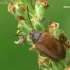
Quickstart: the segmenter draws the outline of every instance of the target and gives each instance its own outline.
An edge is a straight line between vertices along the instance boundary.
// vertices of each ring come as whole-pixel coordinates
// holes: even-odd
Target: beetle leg
[[[70,48],[70,42],[69,40],[66,44],[67,48]]]
[[[28,50],[35,50],[36,48],[34,44],[33,44],[31,48]]]
[[[65,43],[67,40],[67,38],[64,33],[62,33],[59,39],[59,40],[61,43]]]

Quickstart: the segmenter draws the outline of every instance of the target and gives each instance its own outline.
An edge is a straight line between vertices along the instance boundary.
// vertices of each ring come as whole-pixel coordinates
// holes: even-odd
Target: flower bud
[[[38,21],[43,19],[44,13],[44,7],[41,3],[37,1],[35,5],[35,13],[37,17]]]

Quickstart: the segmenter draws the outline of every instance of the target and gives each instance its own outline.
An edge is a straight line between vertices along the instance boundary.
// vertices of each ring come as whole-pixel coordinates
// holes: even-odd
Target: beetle
[[[65,47],[63,43],[61,43],[61,41],[53,37],[48,33],[45,31],[40,31],[32,30],[29,35],[30,35],[31,38],[33,43],[38,50],[39,50],[41,54],[43,54],[47,56],[53,60],[58,60],[65,59],[66,55],[66,51],[64,47]],[[26,36],[24,35],[13,35],[11,36],[7,37],[9,38],[15,36]],[[20,41],[21,41],[21,40],[20,39]],[[23,43],[23,42],[22,41],[22,43]]]
[[[64,46],[60,41],[55,38],[54,38],[49,34],[46,32],[42,31],[38,31],[32,30],[30,33],[30,35],[32,39],[33,43],[38,50],[43,54],[44,54],[53,60],[60,60],[65,58],[66,56],[66,52],[64,48]]]

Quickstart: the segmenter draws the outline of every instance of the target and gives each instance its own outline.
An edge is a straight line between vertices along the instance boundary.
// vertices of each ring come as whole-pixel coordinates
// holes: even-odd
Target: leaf
[[[25,33],[28,34],[29,34],[31,30],[32,29],[28,27],[27,24],[23,23],[24,24],[20,24],[20,30]]]

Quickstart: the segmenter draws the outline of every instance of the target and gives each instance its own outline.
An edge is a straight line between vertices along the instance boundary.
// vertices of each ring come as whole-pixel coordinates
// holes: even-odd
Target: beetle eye
[[[36,32],[34,31],[36,30],[32,30],[30,33],[31,38],[34,34]]]
[[[30,32],[30,37],[34,36],[33,35],[33,32]]]
[[[30,34],[30,37],[32,37],[32,34]]]

